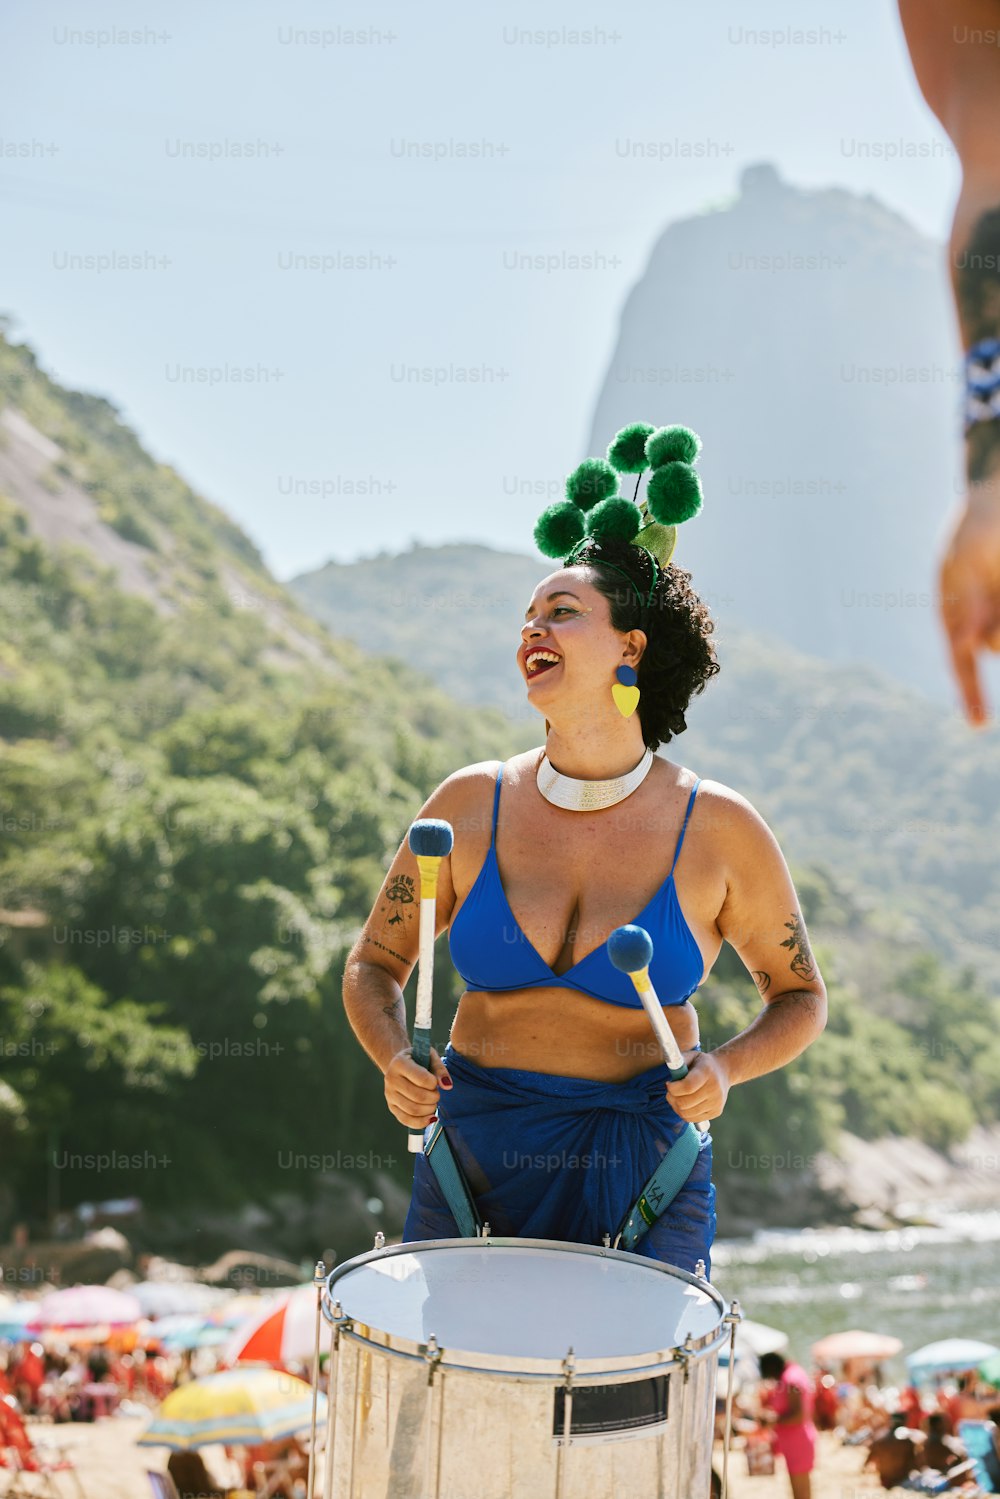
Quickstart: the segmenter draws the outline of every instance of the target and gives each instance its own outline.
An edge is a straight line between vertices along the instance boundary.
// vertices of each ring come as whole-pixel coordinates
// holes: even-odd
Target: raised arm
[[[450,1078],[435,1049],[430,1052],[434,1076],[412,1061],[403,990],[418,959],[420,879],[417,863],[404,835],[369,916],[346,960],[343,983],[343,1000],[348,1020],[363,1048],[384,1075],[387,1105],[397,1120],[413,1128],[423,1128],[433,1116],[438,1100],[438,1082],[450,1087]],[[445,779],[415,816],[422,818],[439,818],[461,827],[476,767],[469,767]],[[439,867],[435,914],[435,937],[449,926],[456,899],[452,878],[452,855],[443,858]]]
[[[763,1002],[761,1011],[743,1031],[707,1054],[695,1054],[687,1078],[668,1085],[667,1096],[673,1107],[688,1121],[716,1117],[722,1112],[730,1087],[776,1070],[803,1052],[826,1026],[826,988],[809,947],[808,934],[791,877],[775,837],[751,804],[732,790],[710,783],[707,789],[713,800],[714,837],[725,869],[726,894],[716,922],[721,935],[735,949],[751,975]]]
[[[899,11],[916,78],[925,99],[953,143],[961,164],[962,180],[950,237],[950,274],[963,351],[976,376],[976,393],[966,399],[966,494],[949,519],[939,573],[940,606],[954,673],[968,721],[979,727],[989,718],[977,657],[985,650],[1000,651],[1000,49],[997,45],[1000,13],[995,0],[899,0]]]

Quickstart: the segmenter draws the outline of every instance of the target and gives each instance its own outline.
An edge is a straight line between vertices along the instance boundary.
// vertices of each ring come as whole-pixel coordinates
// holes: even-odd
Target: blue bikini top
[[[496,778],[490,846],[475,882],[449,926],[449,945],[452,961],[470,991],[502,992],[540,986],[571,988],[610,1003],[639,1009],[641,1001],[629,976],[611,966],[605,941],[561,975],[556,975],[543,960],[518,924],[503,890],[495,850],[497,815],[503,769],[502,762]],[[701,952],[679,907],[674,882],[674,872],[700,781],[697,777],[691,792],[669,875],[644,909],[631,922],[647,929],[655,948],[648,973],[663,1007],[683,1004],[699,985],[705,969]]]

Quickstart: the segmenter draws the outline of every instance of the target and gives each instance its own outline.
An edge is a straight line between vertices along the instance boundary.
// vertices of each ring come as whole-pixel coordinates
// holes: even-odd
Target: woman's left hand
[[[690,1050],[682,1053],[689,1070],[686,1077],[666,1084],[667,1100],[681,1118],[690,1122],[698,1122],[718,1117],[723,1112],[731,1083],[724,1063],[712,1053],[705,1053],[699,1050]]]

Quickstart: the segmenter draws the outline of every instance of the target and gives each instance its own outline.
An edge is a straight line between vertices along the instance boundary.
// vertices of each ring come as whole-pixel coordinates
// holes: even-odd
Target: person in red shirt
[[[921,1430],[925,1419],[921,1398],[918,1390],[912,1385],[904,1388],[899,1398],[898,1407],[905,1417],[905,1425],[910,1429]]]
[[[836,1428],[839,1409],[839,1401],[837,1393],[837,1383],[834,1375],[820,1366],[814,1376],[814,1412],[815,1424],[818,1430],[832,1430]]]
[[[786,1361],[780,1353],[767,1353],[760,1357],[761,1377],[772,1384],[763,1398],[762,1418],[772,1426],[772,1441],[775,1451],[784,1457],[789,1476],[793,1499],[811,1499],[811,1473],[815,1464],[816,1429],[812,1419],[813,1409],[812,1383],[806,1371],[800,1365]]]
[[[45,1378],[45,1368],[42,1355],[43,1351],[41,1344],[25,1344],[23,1352],[11,1369],[10,1378],[16,1395],[26,1413],[35,1413],[39,1404],[39,1393]]]

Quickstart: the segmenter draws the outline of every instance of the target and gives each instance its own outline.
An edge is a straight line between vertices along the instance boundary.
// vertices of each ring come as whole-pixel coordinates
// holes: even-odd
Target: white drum
[[[729,1340],[732,1317],[710,1283],[671,1266],[611,1248],[518,1238],[425,1241],[380,1248],[344,1263],[329,1276],[320,1298],[330,1350],[328,1451],[319,1460],[324,1499],[646,1499],[709,1499],[719,1349]]]

